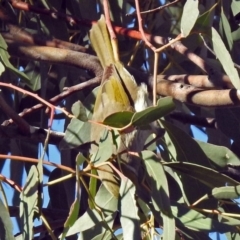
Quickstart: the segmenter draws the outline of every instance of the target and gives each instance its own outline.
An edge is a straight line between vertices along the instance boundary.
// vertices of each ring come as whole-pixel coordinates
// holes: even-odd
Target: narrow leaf
[[[128,179],[122,179],[120,189],[120,200],[119,202],[120,220],[123,231],[123,236],[124,240],[141,239],[140,226],[140,220],[138,214],[138,208],[136,204],[135,196],[136,190],[134,184]]]
[[[7,51],[7,46],[5,41],[1,34],[0,35],[0,57],[2,62],[6,68],[14,73],[23,80],[29,83],[30,81],[27,75],[17,69],[10,63],[9,58],[10,57]]]
[[[72,112],[76,118],[84,122],[86,122],[88,119],[86,110],[82,103],[79,101],[75,102],[72,106],[71,111],[72,109]]]
[[[142,111],[138,112],[136,112],[133,116],[131,121],[132,125],[137,127],[149,124],[150,123],[161,118],[161,117],[165,116],[174,110],[175,106],[173,101],[171,97],[166,97],[159,99],[156,106],[149,107]]]
[[[232,83],[236,89],[240,89],[240,83],[238,73],[234,66],[234,64],[229,53],[226,48],[222,40],[217,31],[213,28],[212,29],[212,39],[213,49],[216,55],[223,67],[226,73],[229,77],[232,82]]]
[[[73,118],[67,127],[64,138],[60,143],[60,149],[69,149],[74,148],[86,143],[90,142],[90,134],[91,124],[87,122],[83,122],[77,119]]]
[[[95,152],[94,153],[91,158],[91,162],[95,164],[97,163],[98,164],[106,161],[112,156],[113,150],[113,146],[112,135],[110,131],[106,129],[105,128],[102,134],[102,136],[100,139],[97,151]]]
[[[26,183],[20,196],[21,201],[20,204],[20,216],[22,227],[23,235],[23,239],[32,239],[33,237],[33,227],[34,213],[39,210],[37,209],[38,201],[38,197],[39,179],[39,175],[36,166],[32,166],[30,170],[27,178]]]
[[[201,182],[210,187],[221,187],[225,185],[227,183],[235,186],[239,184],[238,182],[229,177],[214,170],[210,168],[203,167],[203,166],[190,163],[176,162],[174,163],[164,163],[164,164],[178,172],[183,173]]]
[[[157,211],[161,211],[163,220],[163,239],[175,239],[175,221],[172,214],[171,210],[168,185],[166,177],[165,172],[162,165],[159,160],[153,152],[149,151],[142,151],[141,154],[142,159],[143,157],[145,168],[146,166],[148,176],[147,177],[148,182],[150,182],[151,189],[152,195],[152,201],[154,206]]]
[[[13,235],[13,227],[11,219],[9,213],[3,203],[1,199],[0,200],[0,239],[3,240],[13,240],[15,239]]]
[[[198,0],[187,0],[184,6],[183,11],[183,12],[181,20],[181,31],[184,37],[187,37],[191,31],[197,19],[199,14],[198,5]]]

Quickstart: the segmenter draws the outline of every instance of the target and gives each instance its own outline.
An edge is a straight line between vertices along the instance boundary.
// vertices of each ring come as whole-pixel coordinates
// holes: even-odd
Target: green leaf
[[[171,168],[180,173],[186,174],[187,175],[201,182],[210,187],[221,187],[225,185],[227,183],[235,186],[239,184],[238,182],[229,177],[214,170],[210,168],[203,167],[203,166],[190,163],[178,162],[174,162],[176,163],[162,163],[165,165]]]
[[[134,114],[133,112],[125,111],[121,112],[114,113],[110,115],[104,119],[103,124],[109,126],[116,128],[122,128],[126,126],[130,123],[132,118]]]
[[[9,213],[3,203],[0,197],[0,239],[3,240],[15,240],[14,236],[13,235],[13,227],[11,219]]]
[[[95,151],[91,157],[91,162],[94,164],[98,164],[106,161],[112,156],[113,150],[113,146],[112,135],[110,131],[106,129],[104,129],[104,130],[98,144],[99,144],[96,153]]]
[[[71,111],[72,109],[72,112],[76,118],[84,122],[88,121],[87,113],[85,108],[81,102],[79,101],[75,102],[72,106]]]
[[[65,149],[69,149],[77,147],[86,143],[90,142],[90,134],[91,124],[87,122],[83,122],[77,119],[73,118],[67,127],[66,132],[65,130],[65,135],[63,139],[60,143],[60,148],[61,150]]]
[[[117,211],[118,201],[118,199],[111,194],[106,188],[103,184],[102,184],[99,189],[95,197],[95,201],[96,203],[101,209],[104,213],[108,215],[113,213]]]
[[[81,217],[77,219],[73,225],[73,226],[70,227],[66,236],[70,236],[72,235],[88,229],[94,227],[94,226],[102,221],[102,219],[99,213],[94,209],[93,210],[89,209],[81,216]]]
[[[222,37],[225,37],[227,41],[228,45],[228,49],[231,50],[232,50],[233,45],[233,41],[232,37],[231,28],[227,18],[225,14],[224,13],[223,8],[221,8],[221,13],[220,24],[222,27]]]
[[[239,165],[239,159],[232,151],[225,147],[221,146],[217,146],[212,144],[206,143],[196,140],[191,137],[186,133],[179,128],[170,123],[166,121],[161,120],[161,122],[165,128],[171,139],[174,145],[177,152],[177,160],[183,162],[190,162],[202,165],[208,167],[213,167],[219,170],[223,168],[228,164]],[[219,120],[224,122],[218,124],[218,127],[225,126],[225,128],[230,125],[234,126],[237,124],[231,123],[227,123],[228,118],[219,116]],[[230,110],[225,109],[226,112]],[[237,120],[236,117],[232,119]],[[227,126],[223,125],[227,124]]]
[[[103,124],[113,127],[118,128],[122,128],[130,124],[136,127],[139,127],[147,125],[152,122],[168,114],[172,111],[174,110],[175,106],[173,101],[171,97],[166,97],[159,99],[156,106],[152,106],[145,109],[139,112],[134,113],[126,111],[120,112],[115,113],[110,115],[106,118],[104,119]]]
[[[240,195],[240,185],[236,186],[227,186],[215,188],[212,190],[211,194],[206,194],[203,198],[203,199],[207,199],[211,197],[218,199],[235,199],[239,197]]]
[[[96,234],[100,234],[101,232],[105,230],[105,228],[103,222],[104,220],[110,227],[112,223],[116,216],[116,212],[108,216],[104,219],[102,219],[102,218],[98,212],[94,209],[95,210],[88,209],[81,217],[77,219],[72,227],[70,227],[68,232],[66,236],[70,236],[77,233],[86,231],[86,230],[90,229],[91,232],[95,233],[93,228],[96,227],[100,227],[101,230],[100,233],[96,233]],[[88,239],[90,238],[85,238]]]
[[[147,180],[149,183],[151,187],[152,191],[152,199],[155,209],[159,211],[159,210],[165,215],[171,217],[172,215],[170,205],[169,194],[168,185],[164,169],[159,159],[153,152],[149,151],[143,151],[140,153],[140,157],[144,160],[144,164],[146,168],[147,172]]]
[[[166,97],[159,99],[156,106],[149,107],[142,111],[138,112],[136,112],[133,116],[131,121],[132,125],[137,127],[149,124],[150,123],[161,118],[161,117],[165,116],[174,110],[175,106],[173,101],[171,97]]]
[[[226,73],[229,77],[232,83],[236,89],[240,89],[240,83],[238,73],[234,66],[234,64],[231,57],[224,44],[221,38],[215,29],[212,26],[212,39],[213,49],[216,55],[220,62]]]
[[[77,166],[81,166],[86,160],[87,162],[87,160],[80,151],[77,155],[76,160]]]
[[[17,69],[10,63],[9,59],[10,57],[7,50],[7,46],[5,41],[1,34],[0,35],[0,57],[1,61],[5,67],[7,69],[13,72],[14,73],[23,80],[28,83],[30,82],[30,81],[27,75]]]
[[[97,179],[96,177],[92,177],[90,178],[89,187],[89,192],[93,200],[95,198],[97,186]],[[89,208],[93,209],[95,207],[92,201],[90,200],[92,199],[88,199],[89,207]],[[92,175],[96,175],[97,177],[97,173],[96,169],[92,169],[91,172]]]
[[[199,14],[198,5],[198,0],[187,0],[184,6],[183,11],[183,12],[181,20],[181,31],[184,37],[187,37],[191,31],[197,19]]]
[[[123,236],[124,240],[141,239],[140,226],[140,219],[138,215],[138,206],[137,208],[135,197],[136,189],[134,185],[129,179],[125,178],[121,180],[119,204],[120,220],[123,232]]]
[[[176,202],[172,202],[171,207],[173,215],[178,219],[179,223],[180,224],[185,227],[192,229],[196,231],[205,231],[212,232],[216,231],[220,233],[224,233],[230,231],[236,232],[237,230],[234,226],[230,226],[212,218],[202,214],[197,211],[188,208],[183,205]]]
[[[24,72],[29,79],[31,81],[27,82],[25,80],[25,84],[33,91],[39,91],[37,90],[41,89],[41,81],[40,68],[40,64],[41,63],[37,62],[30,61],[26,67],[25,66]]]
[[[37,209],[38,203],[38,199],[39,179],[39,174],[37,170],[36,166],[33,165],[30,170],[27,178],[26,183],[20,195],[20,200],[21,198],[20,205],[20,217],[22,226],[23,238],[24,239],[32,239],[33,237],[33,227],[34,213],[38,212],[38,207]]]
[[[232,0],[231,9],[234,17],[235,16],[238,14],[239,14],[240,10],[240,2],[236,0]]]
[[[154,206],[157,211],[161,211],[163,220],[163,229],[164,227],[163,235],[163,239],[175,239],[175,221],[172,214],[171,210],[168,185],[164,169],[160,161],[153,152],[149,151],[142,151],[141,153],[141,157],[144,161],[144,164],[147,170],[147,177],[146,175],[147,180],[150,184],[151,188],[152,196],[151,195],[152,201]]]
[[[64,224],[64,226],[65,228],[73,226],[73,225],[75,222],[77,218],[79,213],[80,203],[79,199],[75,199],[72,205],[71,206],[68,218],[67,219]]]

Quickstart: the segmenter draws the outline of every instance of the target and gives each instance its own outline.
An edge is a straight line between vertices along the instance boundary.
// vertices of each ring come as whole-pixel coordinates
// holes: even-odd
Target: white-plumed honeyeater
[[[116,45],[111,42],[107,27],[103,15],[100,20],[94,25],[90,31],[90,38],[91,44],[99,59],[104,70],[101,86],[99,87],[94,108],[92,119],[93,121],[100,122],[104,120],[108,116],[116,112],[127,111],[132,111],[134,112],[143,110],[150,105],[150,101],[148,97],[147,87],[144,83],[138,86],[135,80],[125,68],[119,60]],[[152,132],[149,130],[144,130],[136,129],[131,132],[121,135],[121,145],[118,150],[119,153],[126,149],[133,152],[139,152],[143,150],[144,144],[147,138]],[[119,187],[118,186],[119,182],[110,166],[106,165],[104,167],[105,171],[97,171],[105,186],[113,195],[117,196]],[[126,165],[130,165],[121,169],[126,169],[126,174],[133,182],[138,170],[139,159],[134,161],[132,157],[127,154],[119,157]],[[98,142],[104,129],[105,128],[96,124],[92,124],[91,133],[91,139]],[[96,145],[92,145],[91,150],[93,154],[96,149]]]

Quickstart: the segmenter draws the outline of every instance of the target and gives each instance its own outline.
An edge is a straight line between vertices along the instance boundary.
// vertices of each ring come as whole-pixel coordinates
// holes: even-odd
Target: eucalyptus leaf
[[[239,158],[229,149],[223,146],[219,146],[211,144],[196,140],[191,137],[186,133],[182,130],[174,125],[168,122],[161,120],[161,122],[165,128],[169,135],[171,140],[174,145],[177,152],[177,160],[182,162],[190,162],[203,165],[203,166],[215,168],[218,170],[221,170],[229,164],[238,165],[239,163]],[[226,124],[225,119],[221,114],[222,119],[220,119],[219,127],[225,127],[224,124]],[[223,112],[220,110],[215,110],[218,112]],[[237,122],[237,119],[233,117],[232,119],[235,119]]]
[[[214,170],[210,168],[203,167],[203,166],[190,163],[178,162],[174,163],[165,163],[163,164],[169,167],[180,173],[185,174],[201,182],[210,187],[220,187],[224,186],[227,183],[234,186],[238,185],[239,183],[231,178]]]
[[[138,214],[138,208],[136,204],[135,193],[136,193],[136,189],[134,185],[129,179],[125,178],[121,179],[119,204],[120,220],[123,232],[123,236],[124,240],[141,239],[140,226],[140,220]]]
[[[27,178],[26,183],[20,196],[21,201],[20,202],[20,216],[22,227],[23,235],[23,239],[32,239],[34,235],[33,234],[33,227],[34,213],[36,213],[38,204],[38,200],[39,180],[39,174],[37,170],[36,166],[33,165],[30,170]]]
[[[99,141],[97,151],[93,153],[92,157],[91,158],[91,162],[94,164],[98,164],[106,161],[111,157],[113,152],[113,148],[112,143],[113,145],[112,136],[112,135],[110,131],[106,129],[103,130],[102,135]]]
[[[125,111],[121,112],[114,113],[110,115],[104,119],[103,124],[109,126],[116,128],[122,128],[126,126],[130,123],[132,118],[134,114],[133,112]]]
[[[7,69],[14,73],[23,80],[28,83],[30,82],[30,81],[27,75],[17,69],[10,63],[9,59],[10,57],[7,51],[7,46],[5,41],[1,34],[0,35],[0,58],[2,63],[5,67]]]
[[[224,44],[221,38],[216,30],[212,27],[212,39],[213,49],[216,55],[223,67],[226,73],[229,77],[232,83],[236,89],[240,89],[240,82],[238,73],[235,67],[231,57]]]
[[[106,188],[103,184],[102,184],[99,189],[95,197],[95,201],[97,205],[101,208],[104,213],[108,215],[113,213],[117,211],[118,203],[118,199],[111,194]]]
[[[171,209],[169,196],[168,183],[166,177],[165,172],[162,165],[159,160],[153,152],[147,151],[142,151],[141,154],[142,159],[144,160],[144,164],[147,170],[147,179],[150,184],[152,192],[151,196],[153,204],[156,210],[158,211],[160,210],[162,214],[164,231],[163,234],[163,239],[175,239],[175,221],[172,214]]]
[[[63,139],[60,143],[60,149],[69,149],[78,147],[86,143],[90,142],[90,134],[91,124],[87,122],[83,122],[77,119],[73,118],[72,117],[71,121],[67,127],[66,132],[65,130],[65,135]]]
[[[13,235],[13,227],[11,219],[9,213],[3,203],[0,197],[0,239],[3,240],[15,240],[14,236]]]
[[[189,228],[196,231],[203,231],[212,232],[216,231],[222,233],[229,232],[227,231],[237,232],[237,228],[236,227],[225,224],[217,220],[203,214],[193,209],[190,209],[183,205],[173,201],[171,207],[173,215],[177,218],[178,218],[180,226],[179,227],[182,225],[185,227]]]
[[[100,215],[95,209],[91,210],[92,209],[88,209],[81,217],[76,220],[74,224],[70,227],[66,235],[66,236],[70,236],[77,233],[81,232],[93,227],[103,221]]]
[[[175,106],[173,101],[171,97],[165,97],[159,99],[156,106],[152,106],[147,108],[146,109],[139,112],[136,112],[133,116],[131,121],[132,125],[137,127],[149,124],[150,123],[161,118],[161,117],[165,116],[174,110]]]
[[[82,103],[79,101],[75,102],[72,106],[72,112],[76,118],[84,122],[86,122],[88,119],[86,110]]]
[[[199,4],[198,0],[187,0],[183,8],[183,11],[181,21],[181,31],[184,37],[187,37],[191,31],[197,19],[199,14],[198,5]]]
[[[231,27],[225,14],[223,10],[223,8],[221,8],[221,16],[220,23],[222,26],[222,31],[223,29],[222,35],[227,40],[228,46],[228,48],[231,52],[233,45],[233,41],[231,31]]]

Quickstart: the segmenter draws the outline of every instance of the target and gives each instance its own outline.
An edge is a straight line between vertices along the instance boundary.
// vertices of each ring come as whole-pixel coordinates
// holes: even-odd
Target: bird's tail
[[[110,39],[105,20],[104,16],[102,15],[100,19],[97,23],[93,25],[91,30],[90,31],[90,40],[93,47],[97,55],[100,60],[102,67],[105,68],[116,62],[114,56],[112,44]]]

